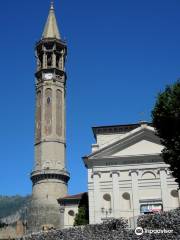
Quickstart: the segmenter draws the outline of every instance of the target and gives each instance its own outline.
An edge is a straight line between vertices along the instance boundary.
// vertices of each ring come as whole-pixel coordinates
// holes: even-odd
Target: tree
[[[8,225],[0,220],[0,229],[8,226]]]
[[[74,226],[83,225],[87,225],[89,222],[89,209],[88,198],[88,194],[86,193],[85,192],[82,196],[81,200],[80,200],[78,208],[78,212],[75,217],[74,224]]]
[[[165,146],[162,152],[162,156],[165,162],[170,165],[170,170],[171,170],[176,182],[180,185],[180,79],[175,84],[167,86],[164,92],[159,93],[154,109],[152,112],[153,124],[157,131],[157,135],[161,138],[161,143]]]

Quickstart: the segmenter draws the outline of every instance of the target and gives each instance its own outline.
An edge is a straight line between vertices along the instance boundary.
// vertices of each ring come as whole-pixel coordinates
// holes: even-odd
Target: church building
[[[171,174],[167,166],[164,162],[160,155],[163,148],[158,137],[156,136],[154,128],[148,122],[140,122],[142,123],[135,124],[108,126],[93,127],[93,131],[96,143],[92,145],[92,153],[87,156],[83,157],[84,163],[88,170],[88,184],[89,206],[90,224],[100,223],[107,219],[123,217],[128,219],[130,227],[136,226],[137,217],[141,214],[150,214],[154,212],[171,210],[180,206],[180,195],[177,191],[178,187]]]

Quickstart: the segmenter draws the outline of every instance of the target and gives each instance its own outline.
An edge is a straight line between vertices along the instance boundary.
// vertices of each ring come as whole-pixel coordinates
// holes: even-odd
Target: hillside
[[[24,219],[26,213],[26,209],[30,200],[30,196],[26,196],[24,197],[20,196],[16,195],[18,196],[0,196],[0,219],[3,219],[3,222],[5,219],[5,222],[10,223],[17,220],[18,219],[23,217]]]

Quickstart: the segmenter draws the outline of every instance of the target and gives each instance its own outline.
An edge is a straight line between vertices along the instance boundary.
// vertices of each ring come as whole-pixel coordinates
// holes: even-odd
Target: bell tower
[[[63,227],[61,222],[59,205],[56,199],[63,197],[67,194],[67,185],[69,178],[69,174],[66,170],[66,132],[65,109],[66,87],[66,80],[65,63],[67,52],[66,42],[62,41],[57,24],[53,2],[52,1],[47,21],[40,41],[36,43],[35,52],[37,63],[37,67],[35,75],[36,79],[35,88],[36,86],[36,105],[35,128],[35,161],[34,168],[31,174],[31,178],[33,186],[32,195],[32,200],[29,209],[27,227],[30,233],[31,232],[41,231],[44,225],[49,225],[58,228]]]

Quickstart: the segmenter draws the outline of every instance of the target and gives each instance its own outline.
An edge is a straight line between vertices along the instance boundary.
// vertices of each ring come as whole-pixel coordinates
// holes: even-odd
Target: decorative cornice
[[[139,127],[140,125],[141,127],[141,123],[136,123],[134,124],[129,124],[121,125],[105,126],[94,127],[92,128],[93,130],[94,135],[95,139],[97,134],[118,133],[122,133],[134,130],[134,129]],[[149,126],[152,126],[152,123],[145,123]]]
[[[43,169],[45,170],[41,170],[33,171],[31,174],[31,179],[33,183],[33,185],[43,180],[48,180],[53,179],[62,181],[66,183],[69,181],[70,177],[69,173],[66,171],[61,170],[47,169]]]
[[[48,142],[52,142],[61,143],[66,145],[65,140],[59,140],[56,138],[51,138],[50,140],[50,137],[47,141],[47,139],[42,139],[42,140],[37,142],[34,144],[35,146],[40,144],[43,143]]]

